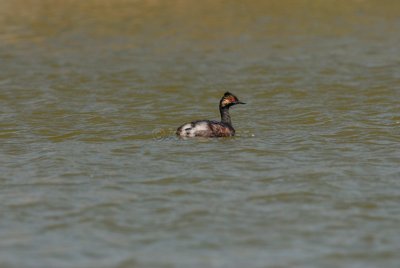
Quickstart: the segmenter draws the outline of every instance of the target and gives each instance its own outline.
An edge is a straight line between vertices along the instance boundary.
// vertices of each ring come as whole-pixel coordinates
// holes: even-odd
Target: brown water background
[[[0,267],[239,267],[394,267],[400,266],[400,2],[364,0],[339,1],[305,0],[280,1],[164,0],[133,1],[77,0],[49,1],[43,0],[0,0]],[[182,123],[196,119],[218,119],[217,101],[227,89],[248,104],[233,109],[231,115],[238,134],[236,138],[207,140],[178,140],[172,133]]]

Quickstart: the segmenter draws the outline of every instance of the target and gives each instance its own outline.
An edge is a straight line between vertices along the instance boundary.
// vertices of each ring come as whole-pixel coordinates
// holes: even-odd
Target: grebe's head
[[[231,106],[238,104],[246,104],[243,102],[239,101],[239,100],[236,96],[229,92],[226,92],[222,98],[221,97],[220,103],[220,107],[222,108],[226,107],[229,108]]]

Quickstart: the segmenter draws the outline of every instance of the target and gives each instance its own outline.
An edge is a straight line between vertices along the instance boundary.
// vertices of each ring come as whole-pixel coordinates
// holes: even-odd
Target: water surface
[[[0,267],[400,267],[400,58],[400,4],[396,1],[250,1],[122,1],[38,1],[19,0],[0,2],[0,253]],[[218,119],[218,100],[227,89],[248,104],[232,108],[231,115],[238,134],[236,138],[180,140],[173,135],[174,129],[185,122],[197,119]]]

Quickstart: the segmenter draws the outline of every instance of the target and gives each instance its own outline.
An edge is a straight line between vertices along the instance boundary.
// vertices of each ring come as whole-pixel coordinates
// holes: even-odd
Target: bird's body
[[[183,138],[188,137],[227,137],[235,135],[235,130],[232,125],[229,110],[230,107],[237,104],[245,104],[239,101],[237,97],[230,93],[226,92],[220,101],[219,109],[221,116],[221,121],[207,120],[199,120],[184,124],[177,129],[176,133],[178,136]]]
[[[209,120],[200,120],[189,123],[186,123],[177,129],[177,135],[183,137],[223,137],[234,136],[235,132],[234,128],[227,124],[221,122]]]

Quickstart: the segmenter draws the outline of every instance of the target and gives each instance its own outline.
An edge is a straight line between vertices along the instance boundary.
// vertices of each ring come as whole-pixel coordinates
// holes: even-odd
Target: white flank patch
[[[191,124],[192,123],[187,123],[182,126],[180,131],[179,136],[184,137],[194,137],[194,133],[192,133],[193,131]]]
[[[186,128],[191,128],[191,124],[189,123],[188,123],[184,125],[183,124],[182,128],[183,132]]]
[[[182,137],[194,137],[201,132],[208,131],[209,129],[207,122],[200,122],[196,124],[195,125],[193,128],[190,122],[182,126],[181,130],[179,134]]]
[[[204,122],[200,123],[197,123],[194,127],[193,129],[197,132],[198,131],[206,131],[210,128],[208,128],[208,124],[207,123],[203,123]]]

